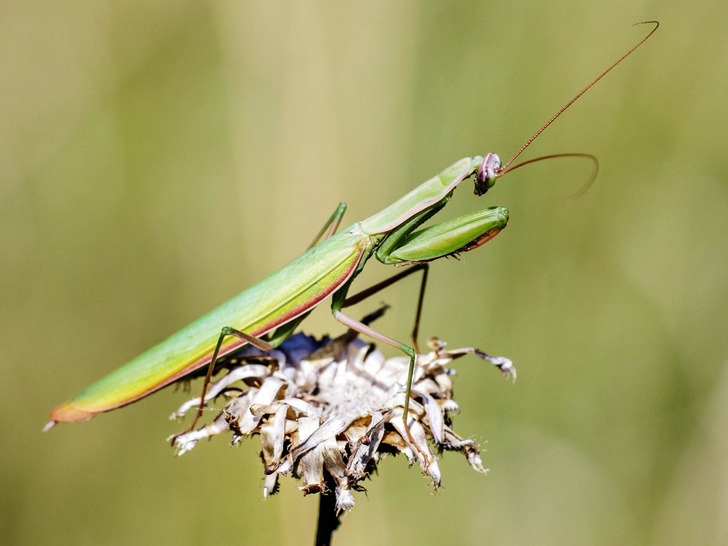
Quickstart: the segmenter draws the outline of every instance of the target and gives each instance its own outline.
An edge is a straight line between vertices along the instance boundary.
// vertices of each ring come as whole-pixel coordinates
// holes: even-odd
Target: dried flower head
[[[381,352],[350,332],[339,338],[318,340],[302,334],[293,335],[277,349],[266,353],[248,345],[225,362],[227,373],[209,387],[206,402],[222,394],[232,399],[210,425],[177,436],[173,441],[179,455],[188,452],[201,439],[232,431],[234,445],[247,436],[260,435],[265,474],[264,497],[277,491],[279,475],[289,475],[301,479],[303,493],[327,492],[325,472],[335,487],[336,511],[349,510],[354,506],[353,490],[363,489],[358,483],[370,475],[382,457],[388,454],[404,453],[411,465],[417,462],[436,488],[441,482],[435,449],[462,452],[474,470],[485,473],[478,448],[471,439],[463,439],[453,431],[449,414],[460,409],[452,397],[452,370],[445,367],[453,360],[469,353],[492,362],[507,376],[515,377],[516,371],[509,359],[491,356],[473,348],[446,351],[444,342],[434,339],[429,342],[430,353],[418,355],[406,430],[403,420],[408,359],[404,357],[385,358]],[[179,418],[200,405],[198,397],[182,405],[172,417]]]

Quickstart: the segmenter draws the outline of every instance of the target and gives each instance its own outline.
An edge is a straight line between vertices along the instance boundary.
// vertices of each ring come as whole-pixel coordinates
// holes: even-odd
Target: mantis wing
[[[94,415],[128,404],[145,396],[208,364],[222,327],[229,326],[253,336],[259,337],[309,311],[348,280],[371,248],[368,240],[355,230],[347,230],[317,245],[273,274],[171,336],[92,385],[67,402],[54,409],[50,415],[53,422],[67,422],[89,419]],[[221,348],[220,355],[226,354],[245,344],[241,339],[231,337]]]

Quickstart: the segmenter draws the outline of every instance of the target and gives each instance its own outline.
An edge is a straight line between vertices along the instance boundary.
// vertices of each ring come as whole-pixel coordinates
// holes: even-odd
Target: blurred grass
[[[0,531],[9,544],[89,544],[245,542],[307,543],[313,536],[317,504],[286,482],[281,495],[261,504],[261,467],[253,443],[233,452],[220,440],[175,460],[162,440],[179,427],[164,420],[182,397],[169,390],[120,411],[40,435],[49,410],[85,386],[298,255],[341,199],[349,203],[348,221],[365,218],[460,157],[494,151],[506,158],[568,99],[648,30],[630,23],[659,18],[663,27],[643,48],[589,93],[533,146],[529,156],[574,151],[593,153],[601,160],[601,175],[591,190],[575,203],[561,203],[588,176],[589,166],[562,159],[512,173],[480,202],[463,188],[448,207],[452,215],[497,203],[511,208],[510,227],[479,252],[434,265],[422,333],[513,357],[520,380],[512,386],[473,361],[459,361],[457,430],[487,443],[488,478],[477,476],[456,456],[443,457],[444,492],[432,497],[425,480],[400,459],[387,460],[335,538],[341,543],[582,544],[716,544],[728,542],[724,513],[728,503],[727,358],[728,171],[725,108],[728,10],[720,3],[625,2],[419,3],[279,3],[79,2],[74,7],[7,0],[0,8],[0,220],[3,379],[0,383],[2,450]],[[380,296],[394,306],[378,328],[403,339],[411,326],[416,282]],[[341,331],[323,307],[305,323],[312,334]],[[373,265],[359,285],[384,277],[386,268]]]

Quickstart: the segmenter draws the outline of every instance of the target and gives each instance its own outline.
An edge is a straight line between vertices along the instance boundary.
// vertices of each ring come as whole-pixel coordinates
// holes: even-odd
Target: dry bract
[[[507,376],[515,376],[515,370],[508,359],[490,356],[476,349],[444,350],[444,343],[434,340],[430,343],[431,353],[419,355],[413,383],[407,431],[402,420],[408,364],[406,357],[385,358],[380,351],[350,333],[335,340],[318,340],[302,334],[293,335],[277,349],[266,354],[248,345],[226,362],[227,374],[209,386],[206,402],[224,393],[231,400],[210,425],[178,436],[174,443],[179,455],[189,451],[200,439],[232,431],[234,445],[247,436],[260,435],[262,457],[265,467],[264,496],[275,493],[281,474],[301,478],[304,493],[327,492],[325,472],[331,477],[335,487],[337,511],[350,510],[354,505],[352,490],[362,489],[358,482],[369,476],[384,455],[403,453],[411,465],[417,462],[436,488],[441,482],[435,449],[462,452],[475,471],[485,472],[477,447],[471,439],[463,439],[452,430],[449,414],[459,409],[452,397],[452,370],[445,367],[454,359],[467,354],[473,354],[493,363]],[[198,397],[183,404],[172,417],[178,418],[200,405]]]

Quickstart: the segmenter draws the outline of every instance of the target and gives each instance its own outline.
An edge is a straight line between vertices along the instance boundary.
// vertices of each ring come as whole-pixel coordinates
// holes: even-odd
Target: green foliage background
[[[649,30],[630,23],[659,18],[663,27],[643,48],[583,98],[533,145],[528,156],[577,151],[598,155],[602,168],[596,184],[577,202],[562,202],[587,179],[590,165],[573,159],[546,162],[512,173],[482,200],[462,188],[445,214],[452,215],[499,203],[511,209],[510,227],[478,252],[434,265],[422,333],[514,358],[520,378],[512,385],[474,359],[458,361],[456,430],[487,443],[488,477],[474,474],[459,455],[442,457],[444,489],[438,494],[401,458],[386,460],[335,538],[342,544],[724,544],[728,542],[728,335],[728,173],[725,100],[728,87],[728,11],[722,2],[473,2],[98,2],[48,3],[8,0],[0,6],[0,339],[4,363],[0,388],[0,535],[8,544],[311,543],[318,501],[303,497],[290,479],[278,497],[261,503],[261,467],[253,441],[233,451],[219,438],[176,460],[163,439],[181,427],[165,419],[185,397],[171,388],[128,408],[41,435],[50,408],[299,254],[340,200],[348,201],[351,223],[380,209],[460,157],[493,151],[509,156],[570,97]],[[394,307],[378,328],[404,339],[411,326],[417,282],[413,281],[380,296]],[[305,324],[315,334],[342,331],[323,307]],[[374,263],[359,286],[384,278],[389,270]],[[360,306],[362,316],[380,300]]]

